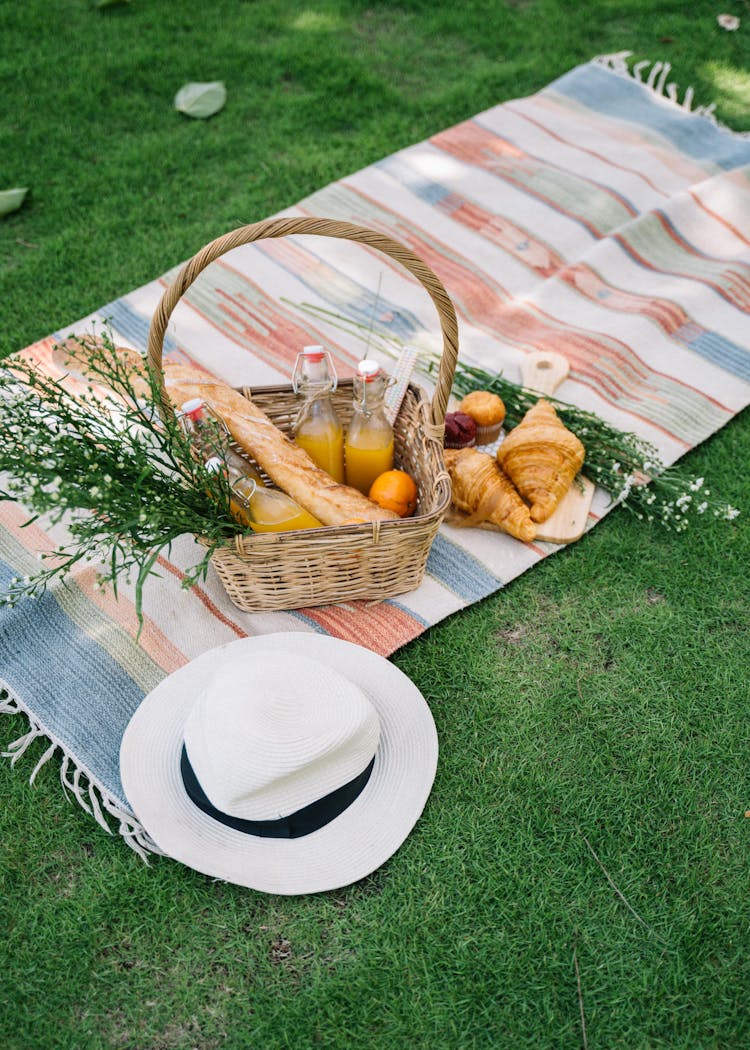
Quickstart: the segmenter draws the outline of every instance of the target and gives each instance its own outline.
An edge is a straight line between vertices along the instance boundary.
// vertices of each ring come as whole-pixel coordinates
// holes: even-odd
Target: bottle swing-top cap
[[[363,359],[358,363],[357,370],[358,375],[366,382],[371,382],[381,374],[381,369],[379,363],[371,359]]]
[[[203,431],[209,427],[214,427],[231,440],[231,433],[224,419],[203,398],[195,397],[184,402],[176,414],[184,430],[189,433]]]
[[[204,408],[204,403],[203,399],[195,397],[186,401],[180,406],[180,411],[182,415],[194,420],[198,419],[202,416]]]
[[[330,354],[320,344],[306,346],[297,356],[292,376],[292,386],[295,393],[299,393],[302,386],[306,383],[312,386],[321,388],[328,385],[333,393],[337,387],[337,375]]]
[[[220,456],[212,456],[203,464],[206,471],[210,473],[218,473],[224,471],[227,466]]]

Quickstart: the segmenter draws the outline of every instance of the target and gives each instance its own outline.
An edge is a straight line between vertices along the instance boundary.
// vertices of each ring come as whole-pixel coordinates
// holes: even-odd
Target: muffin
[[[470,416],[476,422],[476,444],[481,445],[488,445],[497,440],[506,412],[504,404],[499,396],[487,391],[478,390],[470,393],[464,397],[459,406],[459,411]]]
[[[477,428],[474,419],[466,413],[460,412],[446,413],[445,420],[445,427],[444,444],[445,448],[458,449],[473,447],[476,443],[476,436]]]

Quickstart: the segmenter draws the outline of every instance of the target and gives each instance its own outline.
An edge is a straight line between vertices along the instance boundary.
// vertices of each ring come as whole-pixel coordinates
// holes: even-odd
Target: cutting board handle
[[[549,351],[534,351],[526,355],[521,365],[521,373],[523,386],[543,394],[552,394],[567,376],[570,369],[569,361],[562,355]]]

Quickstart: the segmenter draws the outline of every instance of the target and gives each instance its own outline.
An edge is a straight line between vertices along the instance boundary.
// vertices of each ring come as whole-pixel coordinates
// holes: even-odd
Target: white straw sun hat
[[[283,894],[311,893],[338,888],[363,878],[384,863],[403,843],[423,810],[435,776],[438,751],[437,733],[429,707],[416,686],[392,663],[362,647],[331,637],[285,632],[243,639],[207,652],[162,681],[141,703],[124,733],[120,752],[121,782],[135,814],[164,853],[205,874],[262,891]]]

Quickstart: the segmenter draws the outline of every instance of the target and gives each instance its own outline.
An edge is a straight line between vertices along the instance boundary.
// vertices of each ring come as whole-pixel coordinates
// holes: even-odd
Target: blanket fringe
[[[49,746],[36,763],[30,775],[29,783],[33,784],[39,771],[59,749],[62,756],[60,768],[60,780],[65,798],[71,802],[71,794],[79,804],[109,835],[113,832],[105,813],[117,821],[119,834],[127,844],[148,865],[149,854],[164,855],[137,819],[120,804],[64,747],[29,711],[4,683],[0,682],[0,714],[23,714],[29,722],[29,729],[20,737],[9,744],[2,755],[10,759],[13,767],[35,740],[42,738],[49,741]]]
[[[718,121],[714,115],[715,103],[704,106],[693,106],[694,98],[694,90],[691,85],[686,88],[682,102],[679,101],[679,86],[676,82],[667,80],[672,68],[669,62],[642,60],[629,66],[628,60],[632,55],[631,51],[626,50],[610,54],[595,56],[593,62],[619,75],[633,79],[643,84],[656,94],[666,98],[684,110],[706,118],[717,128],[739,138],[750,139],[750,131],[740,132],[734,131]]]

